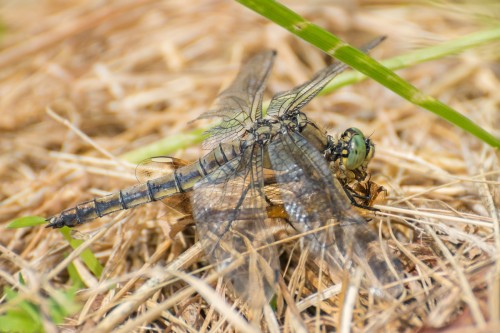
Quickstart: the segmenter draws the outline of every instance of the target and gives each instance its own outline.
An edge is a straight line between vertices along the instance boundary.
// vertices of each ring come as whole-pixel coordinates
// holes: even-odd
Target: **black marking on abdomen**
[[[81,219],[79,214],[80,210],[78,207],[79,206],[75,207],[75,215],[77,222],[77,224],[82,224],[82,219]]]
[[[228,162],[228,160],[227,156],[226,156],[223,148],[221,144],[219,144],[219,148],[223,159],[225,164],[226,163]]]
[[[176,189],[177,189],[179,193],[181,193],[185,192],[183,188],[182,187],[180,180],[177,173],[178,170],[176,169],[174,172],[174,178]]]
[[[120,190],[118,191],[119,197],[119,201],[123,209],[127,209],[127,207],[124,201],[123,197],[122,190]]]
[[[146,183],[148,195],[150,199],[150,201],[155,201],[154,195],[153,194],[151,186],[149,179]]]
[[[206,176],[208,174],[204,166],[203,165],[201,157],[199,160],[198,158],[198,164],[200,165],[200,169],[201,169],[203,175],[201,176]]]
[[[96,198],[93,199],[93,200],[96,213],[96,214],[98,217],[99,218],[103,217],[102,213],[101,212],[98,208],[97,201],[96,203]]]

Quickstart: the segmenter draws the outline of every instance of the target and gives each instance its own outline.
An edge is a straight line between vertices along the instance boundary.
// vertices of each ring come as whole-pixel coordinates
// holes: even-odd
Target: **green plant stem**
[[[434,98],[423,93],[390,70],[363,53],[316,25],[306,20],[296,13],[276,1],[270,0],[236,0],[242,4],[284,28],[327,53],[380,83],[405,99],[432,112],[455,125],[474,135],[493,147],[500,148],[500,139],[495,137],[455,110]]]
[[[500,39],[500,28],[493,29],[477,32],[434,46],[432,46],[417,50],[382,61],[383,65],[391,70],[395,70],[410,67],[414,65],[435,59],[439,59],[451,54],[455,54],[474,47],[491,42],[496,41]],[[147,158],[155,156],[171,154],[176,151],[199,143],[204,140],[203,132],[209,128],[203,128],[184,133],[170,136],[143,147],[138,148],[122,155],[120,157],[132,163],[138,163]],[[327,94],[342,87],[359,82],[367,78],[366,76],[356,71],[343,72],[322,90],[321,94]],[[264,102],[264,109],[267,109],[268,101]]]
[[[436,45],[412,51],[405,54],[381,61],[381,64],[391,70],[396,70],[410,67],[414,65],[437,59],[442,58],[448,55],[457,54],[466,50],[491,42],[500,40],[500,28],[476,32]],[[320,94],[327,94],[339,88],[359,82],[367,78],[361,72],[351,71],[345,72],[337,77],[324,88]]]
[[[187,133],[182,133],[159,140],[148,145],[131,151],[124,154],[119,157],[131,163],[139,163],[144,160],[151,157],[171,154],[176,151],[190,146],[202,142],[205,137],[204,133],[207,129],[201,128],[202,129],[197,129]]]

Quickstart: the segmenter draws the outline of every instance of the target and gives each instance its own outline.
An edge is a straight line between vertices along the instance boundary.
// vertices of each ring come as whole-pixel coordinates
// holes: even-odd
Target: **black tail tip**
[[[64,225],[60,225],[60,223],[57,223],[56,219],[53,217],[51,217],[46,219],[47,225],[45,225],[45,228],[49,228],[53,229],[60,228]]]

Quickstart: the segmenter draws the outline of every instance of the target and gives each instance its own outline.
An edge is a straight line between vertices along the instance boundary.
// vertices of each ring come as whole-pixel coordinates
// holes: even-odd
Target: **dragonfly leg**
[[[371,191],[372,182],[368,181],[368,185],[363,189],[364,193],[362,191],[361,194],[357,191],[347,184],[346,183],[342,184],[344,191],[351,202],[352,205],[356,207],[372,211],[378,211],[380,210],[371,206],[371,201],[375,199],[372,194]],[[375,197],[381,192],[386,191],[384,187],[378,187]],[[361,204],[357,199],[361,199]]]

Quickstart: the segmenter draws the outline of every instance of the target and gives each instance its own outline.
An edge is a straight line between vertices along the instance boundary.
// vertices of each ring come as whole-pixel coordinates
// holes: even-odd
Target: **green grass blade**
[[[204,133],[206,129],[197,129],[188,133],[171,136],[152,143],[144,147],[131,151],[120,156],[123,159],[131,163],[139,163],[148,158],[155,156],[159,156],[171,154],[177,150],[196,144],[201,143],[205,137],[203,133]]]
[[[18,228],[31,227],[48,223],[45,218],[37,216],[26,216],[14,220],[8,224],[7,228]],[[88,248],[81,253],[81,258],[87,266],[94,274],[95,276],[100,277],[104,269],[92,252]],[[83,243],[83,241],[72,238],[70,232],[69,228],[66,227],[59,230],[70,244],[74,250]]]
[[[81,309],[81,305],[76,302],[76,289],[74,285],[68,290],[63,291],[61,290],[57,290],[49,296],[52,296],[49,300],[49,306],[50,316],[53,322],[57,324],[64,322],[65,318],[76,313]]]
[[[488,43],[500,40],[500,27],[488,30],[472,33],[450,41],[441,44],[420,49],[382,61],[383,65],[391,70],[395,70],[410,67],[414,65],[435,59],[437,59]],[[138,163],[149,157],[171,154],[176,151],[201,142],[204,139],[203,132],[209,128],[202,128],[186,133],[174,135],[160,140],[122,155],[120,157],[132,163]],[[320,94],[327,94],[342,87],[359,82],[367,78],[360,72],[352,71],[342,73],[337,77],[328,85],[323,90]],[[264,109],[267,109],[268,101],[264,102]]]
[[[82,278],[79,274],[74,263],[70,263],[67,268],[68,273],[72,282],[72,288],[76,293],[76,291],[85,287],[85,284]]]
[[[8,301],[5,305],[6,310],[6,314],[0,316],[0,331],[13,332],[39,332],[42,328],[42,319],[38,308],[30,302],[26,300],[18,300],[21,296],[15,291],[9,287],[6,287],[4,291],[4,298]]]
[[[7,33],[7,27],[5,23],[4,22],[0,20],[0,42],[2,41]]]
[[[0,315],[0,323],[2,323],[0,327],[3,332],[18,332],[31,333],[42,332],[43,327],[40,321],[36,321],[26,313],[22,311],[9,311],[9,313],[5,315]]]
[[[446,120],[472,134],[492,146],[500,149],[500,140],[480,127],[469,119],[443,103],[430,96],[426,95],[391,71],[367,55],[345,43],[339,38],[306,20],[296,13],[276,1],[268,0],[236,0],[242,4],[284,28],[332,56],[380,83],[405,99],[432,112]]]
[[[16,219],[10,222],[7,226],[7,228],[20,228],[31,227],[40,225],[45,224],[47,223],[45,218],[37,216],[25,216]]]
[[[85,264],[97,278],[101,277],[103,270],[102,266],[91,250],[87,248],[80,255],[80,257]],[[70,246],[74,249],[78,248],[78,247],[85,242],[82,240],[72,238],[71,233],[71,229],[68,227],[64,227],[59,229],[65,239],[69,242]]]
[[[405,54],[381,61],[381,64],[391,70],[396,70],[410,67],[414,65],[441,58],[449,55],[456,54],[483,44],[500,40],[500,27],[489,30],[476,32],[440,44],[420,49]],[[356,83],[366,79],[366,76],[356,71],[345,72],[337,77],[324,88],[320,94],[327,94],[342,87]]]

